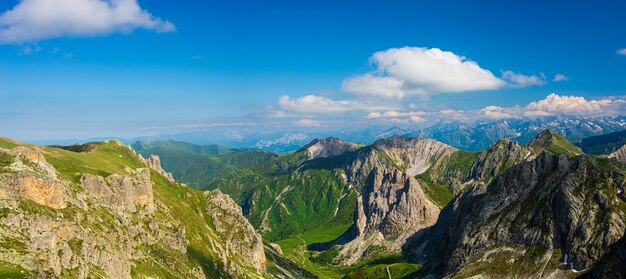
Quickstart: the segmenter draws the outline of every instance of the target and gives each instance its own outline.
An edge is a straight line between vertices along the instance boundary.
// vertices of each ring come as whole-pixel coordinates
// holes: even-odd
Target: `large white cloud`
[[[140,7],[136,0],[21,0],[16,6],[0,15],[0,43],[6,44],[10,43],[29,42],[52,38],[56,38],[68,36],[87,36],[104,35],[118,32],[127,33],[139,28],[161,32],[172,32],[176,29],[173,23],[154,16]]]
[[[617,54],[620,55],[626,56],[626,48],[621,49],[617,50]]]
[[[377,52],[370,58],[370,62],[377,66],[373,72],[347,79],[343,83],[343,89],[351,93],[378,95],[401,98],[407,95],[422,95],[446,92],[460,92],[478,90],[490,90],[501,88],[506,82],[496,77],[488,70],[481,68],[477,63],[448,51],[443,51],[437,48],[403,47],[405,48],[393,48],[385,51]]]
[[[545,77],[533,75],[528,76],[510,71],[503,72],[502,78],[498,78],[490,71],[482,68],[475,62],[451,52],[435,48],[405,47],[401,48],[394,48],[374,53],[370,59],[371,64],[375,65],[376,69],[368,73],[343,80],[343,90],[357,94],[401,98],[412,95],[428,95],[442,93],[452,93],[482,90],[494,90],[506,87],[525,87],[545,84]]]

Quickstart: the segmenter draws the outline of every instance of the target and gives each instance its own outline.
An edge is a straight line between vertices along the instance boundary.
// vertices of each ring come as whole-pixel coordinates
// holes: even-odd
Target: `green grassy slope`
[[[568,154],[574,156],[578,155],[583,154],[582,150],[554,131],[549,129],[543,131],[534,139],[528,144],[536,151],[541,149],[546,150],[554,154]]]
[[[160,141],[147,143],[143,142],[137,142],[132,147],[145,158],[152,154],[158,155],[161,159],[163,168],[172,173],[176,180],[185,183],[194,189],[203,190],[213,190],[212,183],[221,178],[235,176],[239,177],[254,173],[249,169],[263,168],[260,166],[276,159],[279,155],[274,153],[259,150],[241,149],[236,149],[218,145],[200,146],[187,143],[172,141]],[[228,189],[223,187],[222,191],[236,199],[241,193],[239,188]]]
[[[458,179],[467,173],[478,156],[479,152],[458,151],[443,162],[430,168],[425,172],[415,177],[422,183],[424,192],[429,200],[431,201],[441,208],[445,207],[454,197],[452,190],[453,186],[453,180]]]
[[[220,220],[221,230],[216,229],[215,221],[205,211],[208,207],[208,201],[205,193],[170,181],[156,171],[151,171],[150,177],[154,197],[155,211],[150,215],[130,213],[123,220],[107,207],[89,203],[87,208],[78,207],[71,203],[61,209],[56,209],[42,205],[27,199],[21,198],[17,209],[8,208],[0,196],[0,220],[15,211],[34,216],[42,216],[53,220],[66,221],[89,230],[91,235],[101,237],[103,242],[94,245],[103,245],[111,241],[115,242],[115,236],[126,230],[148,230],[156,235],[161,234],[158,230],[171,230],[181,225],[188,246],[182,258],[180,252],[161,242],[146,242],[136,239],[141,257],[132,264],[131,276],[138,278],[188,278],[194,268],[200,267],[209,278],[227,278],[231,276],[224,266],[222,250],[227,239],[233,237],[233,233],[241,232],[240,225],[228,217],[227,212],[221,215],[228,219]],[[0,148],[11,148],[22,145],[41,153],[56,170],[60,178],[69,181],[64,191],[74,199],[86,190],[80,184],[80,172],[105,177],[115,174],[128,175],[128,169],[147,168],[146,164],[129,148],[114,142],[95,143],[92,152],[75,152],[58,148],[28,145],[0,137]],[[0,260],[0,278],[18,278],[34,276],[19,265]],[[246,260],[237,256],[231,256],[232,251],[227,253],[229,265],[236,264],[242,267],[237,273],[243,278],[254,276],[270,277],[270,274],[261,274],[250,267]],[[9,249],[30,253],[20,247],[24,246],[18,239],[8,238],[7,229],[0,224],[0,250]],[[82,239],[76,239],[67,243],[79,256],[81,252]],[[78,270],[62,269],[61,278],[76,278]],[[0,176],[14,158],[2,157],[0,161]],[[92,276],[105,276],[102,270],[95,266],[89,268]],[[226,233],[222,232],[224,224],[231,225],[232,229],[225,228]]]
[[[595,155],[607,155],[615,151],[626,144],[626,131],[621,131],[604,135],[596,136],[582,139],[580,142],[576,143],[577,146],[582,149],[585,153]]]

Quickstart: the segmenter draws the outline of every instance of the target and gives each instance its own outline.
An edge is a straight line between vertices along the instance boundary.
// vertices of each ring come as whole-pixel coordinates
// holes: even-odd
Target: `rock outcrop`
[[[439,214],[439,208],[429,201],[425,196],[418,182],[412,177],[396,170],[373,169],[357,201],[357,206],[355,214],[354,239],[342,247],[338,257],[343,264],[352,264],[364,256],[368,249],[374,245],[382,247],[388,252],[399,252],[405,243],[406,239],[422,229],[434,224]]]
[[[531,148],[521,146],[515,141],[508,139],[504,139],[495,143],[481,153],[472,165],[467,177],[465,180],[472,180],[481,181],[488,183],[510,167],[525,160],[533,159],[536,155]]]
[[[625,170],[616,164],[603,162],[599,159],[587,156],[554,155],[544,151],[534,159],[511,167],[487,185],[477,184],[468,189],[443,210],[436,224],[411,246],[417,251],[416,257],[426,261],[425,269],[436,276],[465,276],[481,274],[487,276],[506,274],[512,277],[546,278],[563,273],[588,270],[610,253],[614,244],[624,237],[626,226],[626,204],[619,192],[626,181]]]
[[[626,145],[623,146],[614,152],[608,155],[609,158],[614,158],[622,162],[625,162],[626,164]]]
[[[357,144],[349,142],[336,138],[326,138],[322,139],[316,139],[299,150],[302,151],[307,151],[307,159],[310,160],[329,157],[338,156],[348,152],[351,152],[359,148]]]
[[[252,226],[245,217],[241,214],[242,210],[235,202],[226,195],[223,194],[218,190],[204,192],[208,202],[205,211],[212,219],[217,232],[225,236],[227,244],[224,248],[227,250],[222,259],[227,266],[229,257],[226,257],[227,253],[236,253],[239,258],[244,260],[260,271],[266,269],[266,258],[264,252],[264,246],[260,235],[256,233]],[[239,274],[243,270],[237,270]]]
[[[457,149],[447,145],[430,139],[410,138],[399,136],[395,136],[388,139],[382,139],[377,141],[372,145],[358,150],[351,160],[344,168],[350,182],[358,188],[362,187],[367,177],[375,168],[388,169],[397,169],[411,176],[420,174],[452,155]]]
[[[248,278],[265,276],[266,259],[261,238],[242,215],[241,210],[229,197],[217,191],[202,193],[171,181],[164,175],[156,157],[145,160],[118,142],[92,144],[93,149],[72,155],[58,148],[22,145],[9,149],[0,148],[0,256],[2,265],[10,264],[25,277],[52,278],[88,278],[101,277],[116,278],[147,277],[192,278],[222,278],[229,277]],[[100,152],[98,148],[105,148],[106,152]]]
[[[0,148],[0,186],[0,198],[5,198],[11,200],[16,200],[20,198],[26,198],[39,204],[58,209],[66,207],[67,199],[64,189],[64,182],[59,179],[56,170],[51,165],[47,163],[43,155],[37,151],[24,147],[17,147],[9,150]]]
[[[172,174],[166,171],[162,168],[161,162],[159,156],[152,154],[146,160],[147,165],[152,169],[156,171],[167,178],[168,180],[173,181],[174,181]]]

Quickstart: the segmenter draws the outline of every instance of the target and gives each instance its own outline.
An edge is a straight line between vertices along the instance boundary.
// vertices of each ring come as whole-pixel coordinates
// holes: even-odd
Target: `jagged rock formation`
[[[173,181],[174,181],[174,179],[171,173],[167,172],[162,168],[161,163],[159,156],[155,155],[156,154],[151,154],[146,161],[147,165],[151,168],[167,178],[168,180]]]
[[[608,156],[610,158],[614,158],[622,162],[625,162],[626,164],[626,145],[623,146]]]
[[[443,210],[436,224],[411,246],[417,250],[417,256],[426,261],[425,270],[436,276],[470,276],[481,274],[485,276],[505,274],[512,277],[524,277],[543,278],[578,270],[589,270],[602,258],[609,254],[614,244],[624,237],[626,226],[626,205],[621,195],[626,178],[624,169],[617,165],[584,155],[573,157],[542,152],[535,159],[512,166],[487,186],[479,184],[473,185]]]
[[[423,173],[432,166],[437,164],[454,153],[457,149],[436,141],[428,139],[410,138],[399,136],[395,136],[388,139],[383,139],[376,141],[373,145],[360,149],[345,167],[345,171],[351,183],[360,188],[369,174],[376,168],[391,169],[397,169],[411,176]]]
[[[357,144],[349,142],[336,138],[326,138],[322,139],[316,139],[299,150],[300,151],[306,151],[308,160],[311,160],[319,158],[324,158],[342,155],[342,154],[353,151],[359,148]]]
[[[510,167],[522,161],[534,158],[536,155],[531,148],[521,146],[515,141],[508,139],[503,139],[493,144],[489,148],[482,152],[474,162],[465,180],[473,180],[482,181],[486,183],[490,182],[494,178]]]
[[[231,199],[217,190],[204,192],[208,202],[205,211],[212,219],[217,232],[225,236],[227,245],[225,248],[225,253],[221,254],[223,263],[229,263],[228,253],[235,253],[240,254],[242,258],[249,260],[249,263],[258,270],[263,270],[266,266],[266,261],[263,243],[260,235],[255,232],[254,228],[250,225],[248,221],[241,213],[241,208]]]
[[[623,263],[626,263],[626,237],[623,237],[620,241],[616,243],[611,252],[603,257],[596,266],[582,276],[582,278],[596,279],[611,278],[622,278],[626,277],[626,265]]]
[[[4,141],[3,145],[18,145],[8,149],[0,148],[0,250],[0,269],[9,266],[25,277],[61,277],[84,278],[102,277],[119,278],[144,277],[210,278],[239,277],[247,278],[271,276],[265,272],[266,260],[261,239],[250,224],[241,214],[241,209],[227,196],[215,191],[203,194],[171,181],[160,173],[161,168],[156,157],[145,161],[131,150],[117,142],[96,143],[93,149],[81,151],[39,147]]]
[[[15,200],[21,198],[29,199],[39,204],[58,209],[65,208],[67,203],[67,197],[64,190],[63,182],[59,179],[54,167],[47,163],[44,157],[41,153],[35,151],[24,147],[17,147],[9,150],[0,148],[0,157],[3,160],[0,162],[3,172],[0,176],[0,183],[3,187],[0,190],[0,198]]]
[[[433,225],[439,213],[439,208],[429,201],[425,196],[418,182],[412,177],[397,170],[391,170],[373,169],[357,201],[357,207],[355,215],[354,239],[344,246],[338,256],[342,264],[353,264],[362,257],[369,247],[374,245],[384,247],[387,252],[399,252],[406,239],[421,229]]]

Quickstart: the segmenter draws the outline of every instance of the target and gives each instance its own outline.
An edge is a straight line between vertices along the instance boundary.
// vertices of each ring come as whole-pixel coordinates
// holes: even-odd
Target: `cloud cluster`
[[[562,114],[579,115],[590,115],[617,114],[622,112],[626,101],[622,99],[609,99],[587,100],[583,97],[575,96],[560,96],[554,93],[552,93],[542,100],[530,103],[525,107],[524,115],[529,117],[536,116],[541,116]]]
[[[372,112],[367,115],[366,118],[373,119],[384,119],[391,122],[396,123],[421,123],[427,121],[422,117],[429,113],[422,111],[417,111],[401,112],[393,110],[383,112]]]
[[[354,111],[369,111],[393,108],[393,104],[379,104],[356,100],[335,100],[325,97],[317,95],[308,95],[296,98],[292,98],[286,94],[279,97],[279,98],[276,106],[270,106],[265,109],[271,113],[268,115],[275,117],[291,117],[303,115],[326,114],[333,114],[344,113]]]
[[[22,0],[16,6],[0,15],[0,44],[5,44],[36,41],[46,39],[70,36],[90,36],[103,35],[120,32],[127,33],[139,28],[160,32],[173,32],[177,28],[170,22],[154,16],[140,7],[136,0]]]
[[[626,56],[626,48],[621,49],[617,50],[617,54],[620,55]]]
[[[344,80],[342,86],[344,91],[356,94],[398,98],[415,95],[429,95],[441,93],[454,93],[483,90],[494,90],[509,87],[517,88],[543,85],[547,82],[544,75],[526,75],[509,71],[504,71],[501,78],[496,77],[491,71],[482,68],[475,62],[452,52],[434,48],[404,47],[402,48],[394,48],[374,53],[370,59],[370,63],[376,67],[373,71],[362,75],[352,77]]]
[[[566,115],[597,116],[602,116],[609,115],[614,116],[622,114],[626,111],[626,99],[619,97],[614,97],[589,100],[579,96],[563,96],[553,93],[545,98],[537,101],[531,102],[525,106],[513,106],[509,107],[493,106],[489,106],[476,110],[457,110],[447,109],[426,112],[422,111],[414,112],[416,111],[400,112],[399,111],[375,112],[370,113],[365,117],[370,119],[395,122],[400,123],[408,123],[412,122],[417,123],[429,121],[442,121],[457,120],[470,121],[484,119],[495,119],[518,118],[527,117],[532,118],[545,116]],[[414,121],[409,117],[419,117]]]
[[[501,88],[505,82],[495,76],[489,71],[480,67],[477,63],[448,51],[443,51],[437,48],[403,47],[405,48],[394,48],[383,51],[377,52],[370,58],[370,62],[377,66],[374,71],[361,76],[357,76],[344,80],[343,89],[348,92],[359,94],[401,98],[410,95],[423,95],[447,92],[459,92],[479,90],[491,90]]]

